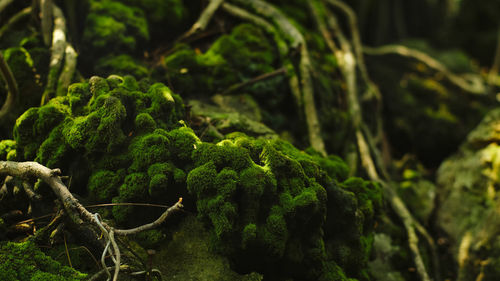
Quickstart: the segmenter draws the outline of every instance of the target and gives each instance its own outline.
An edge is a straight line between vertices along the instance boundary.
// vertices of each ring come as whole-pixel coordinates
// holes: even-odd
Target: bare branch
[[[80,224],[83,220],[99,227],[107,238],[108,242],[103,254],[108,251],[108,247],[112,245],[112,257],[115,264],[115,271],[113,280],[117,280],[120,267],[120,252],[115,240],[114,235],[129,235],[154,228],[158,226],[174,213],[178,211],[183,207],[182,202],[182,198],[175,204],[169,208],[154,222],[130,229],[116,229],[103,222],[101,222],[97,214],[92,214],[83,206],[79,202],[69,191],[60,178],[61,171],[58,169],[50,169],[36,162],[22,162],[0,161],[0,174],[6,174],[24,179],[39,178],[49,185],[59,200],[63,203],[64,209],[71,219]]]

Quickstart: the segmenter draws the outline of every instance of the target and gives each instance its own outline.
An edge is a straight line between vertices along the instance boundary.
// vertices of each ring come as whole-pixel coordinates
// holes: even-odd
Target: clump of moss
[[[375,209],[381,206],[381,190],[371,183],[361,180],[349,180],[341,185],[337,182],[347,177],[347,168],[340,159],[332,157],[319,164],[314,159],[320,156],[305,154],[282,140],[256,140],[241,134],[234,134],[217,144],[201,143],[193,153],[193,158],[196,168],[189,173],[187,179],[187,188],[197,199],[197,208],[200,218],[212,227],[215,241],[218,249],[233,259],[238,270],[264,272],[267,276],[296,278],[306,280],[317,280],[321,276],[327,276],[326,271],[330,266],[344,265],[347,275],[367,280],[366,272],[360,273],[366,265],[371,243],[363,241],[363,235],[370,235],[373,228]],[[279,265],[288,268],[286,272],[275,270]],[[335,280],[328,277],[323,280]]]
[[[128,54],[139,54],[142,47],[145,46],[149,38],[148,24],[145,16],[143,10],[136,7],[126,5],[118,1],[110,0],[93,0],[89,2],[89,9],[85,22],[82,40],[82,46],[84,46],[82,53],[84,65],[91,72],[97,59],[112,54],[121,54],[122,56]],[[144,69],[132,63],[132,59],[127,59],[127,61],[117,61],[117,56],[110,56],[97,62],[97,68],[103,71],[107,70],[111,67],[116,67],[118,72],[134,69],[138,73],[143,74]],[[104,73],[107,75],[111,73]]]
[[[165,64],[168,70],[166,74],[165,81],[171,81],[174,88],[183,94],[190,95],[198,95],[202,93],[213,93],[224,90],[233,84],[249,79],[261,74],[274,70],[272,66],[277,60],[273,45],[266,37],[261,29],[249,24],[243,24],[234,28],[231,34],[219,37],[204,54],[200,54],[186,45],[177,46],[177,51],[165,58]]]
[[[81,273],[69,267],[63,266],[61,264],[42,253],[33,243],[28,241],[29,242],[17,243],[10,242],[0,245],[0,279],[5,281],[16,280],[26,281],[33,280],[50,280],[67,281],[83,280],[86,278],[86,274]]]
[[[16,142],[13,140],[7,140],[9,139],[0,141],[0,159],[13,161],[15,160],[17,155],[16,146]]]
[[[175,202],[182,194],[182,187],[186,178],[184,169],[189,165],[191,152],[199,141],[192,131],[179,121],[184,116],[183,101],[162,84],[151,84],[146,81],[137,81],[130,76],[122,77],[114,75],[107,79],[92,77],[89,82],[74,84],[69,87],[68,95],[52,99],[47,105],[29,110],[18,119],[14,130],[15,140],[19,148],[17,150],[20,160],[35,160],[50,167],[63,168],[63,173],[73,176],[80,176],[71,187],[77,190],[87,190],[94,200],[101,202],[138,202],[153,201],[165,203]],[[118,222],[132,225],[139,221],[144,221],[132,206],[114,206],[112,214]]]

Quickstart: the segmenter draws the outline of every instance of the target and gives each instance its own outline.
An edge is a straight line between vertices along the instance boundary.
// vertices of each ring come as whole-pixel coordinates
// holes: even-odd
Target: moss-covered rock
[[[188,174],[187,183],[188,190],[197,198],[197,209],[201,219],[213,227],[217,249],[234,259],[236,268],[244,272],[256,270],[277,280],[283,280],[287,277],[309,280],[316,280],[322,276],[323,280],[347,280],[340,278],[334,279],[328,268],[340,266],[348,275],[362,279],[368,278],[367,273],[361,271],[366,265],[371,242],[364,242],[373,230],[375,208],[381,208],[381,191],[377,186],[359,179],[345,181],[343,189],[338,182],[346,177],[347,169],[344,163],[338,158],[325,159],[321,165],[314,160],[319,156],[309,155],[280,140],[256,140],[241,134],[235,134],[216,144],[201,143],[192,155],[197,167]]]
[[[31,242],[15,243],[9,242],[0,244],[0,280],[12,281],[18,280],[25,281],[31,281],[35,280],[40,281],[52,280],[63,281],[69,281],[84,280],[87,274],[83,274],[69,267],[63,266],[43,253]]]
[[[73,84],[68,91],[68,95],[53,99],[45,106],[30,109],[17,120],[14,132],[19,160],[35,160],[50,167],[61,167],[63,172],[75,177],[73,186],[74,190],[88,191],[94,200],[101,202],[157,201],[165,203],[167,194],[174,203],[182,194],[182,187],[185,182],[185,167],[190,159],[191,152],[199,141],[192,131],[179,121],[184,116],[183,101],[162,84],[150,84],[145,81],[138,82],[130,76],[120,77],[115,75],[108,78],[92,77],[88,83]],[[119,223],[134,224],[134,218],[127,219],[128,215],[135,212],[132,206],[115,206],[112,213]],[[165,165],[164,169],[154,168],[161,164]]]
[[[467,140],[461,147],[460,151],[443,162],[437,173],[438,197],[440,204],[437,214],[436,225],[446,233],[450,244],[449,254],[453,257],[460,269],[457,278],[474,280],[478,275],[488,280],[498,279],[499,273],[496,269],[499,265],[498,260],[488,258],[494,257],[500,253],[500,247],[497,230],[500,225],[498,217],[498,209],[499,203],[497,194],[500,181],[500,151],[499,138],[500,110],[495,109],[486,116],[476,129],[469,134]],[[485,259],[489,260],[483,267]]]

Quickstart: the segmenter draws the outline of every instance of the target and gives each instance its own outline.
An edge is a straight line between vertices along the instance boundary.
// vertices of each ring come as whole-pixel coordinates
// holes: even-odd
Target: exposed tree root
[[[196,33],[196,32],[205,30],[208,24],[212,18],[214,14],[218,9],[224,1],[225,0],[210,0],[210,1],[208,5],[202,12],[199,18],[198,19],[187,32],[183,34],[180,38],[180,40],[182,40],[191,36]]]
[[[31,7],[27,7],[17,13],[8,20],[0,29],[0,39],[6,31],[12,28],[12,26],[13,26],[23,19],[31,14],[32,10],[32,8]]]
[[[486,90],[483,79],[479,75],[473,74],[466,74],[458,75],[449,71],[445,65],[423,52],[400,45],[384,45],[386,46],[376,47],[376,48],[364,46],[363,48],[363,52],[369,55],[380,55],[395,54],[406,57],[410,57],[419,61],[425,64],[429,67],[441,73],[452,83],[456,86],[465,91],[474,94],[485,94]]]
[[[324,142],[321,136],[321,130],[314,99],[314,92],[311,75],[312,68],[306,43],[303,36],[297,28],[293,26],[286,16],[269,3],[259,0],[234,0],[237,2],[248,7],[257,14],[271,21],[284,36],[292,48],[300,51],[300,60],[298,70],[300,76],[299,85],[301,99],[303,104],[305,117],[308,129],[309,140],[311,147],[323,155],[327,155]],[[295,88],[295,97],[299,93]],[[296,83],[290,83],[292,86]]]
[[[384,166],[381,155],[369,130],[364,124],[357,89],[356,67],[359,68],[365,82],[376,94],[380,101],[381,96],[376,86],[370,79],[366,70],[360,47],[361,42],[357,28],[355,15],[350,8],[335,0],[328,0],[329,3],[341,9],[348,16],[353,36],[354,48],[344,35],[334,15],[330,14],[327,18],[329,27],[335,36],[330,33],[323,18],[321,13],[327,13],[323,3],[317,1],[309,2],[309,6],[317,23],[318,28],[326,41],[328,46],[337,58],[342,75],[346,82],[349,112],[352,117],[352,122],[362,167],[370,179],[380,183],[383,188],[385,196],[403,223],[407,232],[409,247],[413,255],[415,265],[421,280],[427,281],[431,280],[426,270],[418,244],[419,240],[416,231],[421,232],[426,239],[431,249],[433,264],[437,281],[439,278],[437,256],[433,239],[427,232],[413,217],[401,199],[394,190],[392,182]],[[338,48],[335,42],[336,38],[340,44]]]
[[[66,34],[66,20],[61,9],[52,3],[53,23],[51,52],[51,56],[46,87],[41,100],[41,105],[45,104],[55,95],[65,95],[72,78],[75,71],[76,65],[77,54],[72,45],[68,42]]]
[[[114,235],[129,235],[134,234],[157,227],[161,224],[174,213],[178,211],[182,208],[182,198],[175,204],[169,208],[154,222],[130,229],[116,229],[101,221],[98,214],[92,214],[83,206],[78,201],[69,191],[61,180],[60,175],[61,171],[58,169],[50,169],[36,162],[22,162],[0,161],[0,174],[7,174],[12,176],[21,178],[26,180],[34,178],[39,178],[49,185],[57,197],[62,203],[66,213],[75,224],[81,225],[85,222],[98,227],[106,237],[107,245],[103,253],[103,257],[109,251],[115,264],[115,269],[113,277],[113,281],[118,280],[118,274],[120,269],[121,257],[120,251],[116,242]],[[108,250],[111,245],[112,250]]]
[[[7,115],[14,109],[19,95],[18,90],[17,83],[14,77],[10,68],[6,62],[4,58],[2,53],[0,51],[0,73],[7,85],[8,90],[6,99],[0,110],[0,121],[4,120]]]

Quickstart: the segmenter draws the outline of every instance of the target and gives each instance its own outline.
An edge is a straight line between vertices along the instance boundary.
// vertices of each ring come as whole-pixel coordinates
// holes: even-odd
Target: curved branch
[[[187,38],[199,31],[201,31],[205,30],[208,24],[212,18],[214,14],[224,1],[225,0],[210,0],[209,4],[208,5],[202,12],[199,18],[198,19],[187,32],[183,34],[180,38],[180,40]]]
[[[2,52],[0,52],[0,73],[7,85],[8,91],[6,99],[0,111],[0,121],[4,119],[14,108],[17,101],[19,95],[18,90],[17,84],[15,79],[10,68],[4,58]]]
[[[169,208],[154,222],[130,229],[116,229],[101,221],[91,213],[82,205],[78,201],[69,191],[60,178],[61,173],[60,169],[50,169],[36,162],[24,162],[0,161],[0,174],[6,174],[24,179],[37,178],[41,179],[48,184],[61,202],[66,212],[70,217],[70,219],[80,224],[85,221],[105,230],[104,233],[109,233],[108,243],[113,247],[115,267],[115,271],[113,280],[117,280],[120,267],[120,252],[113,235],[129,235],[154,228],[158,226],[174,213],[178,211],[183,207],[182,202],[182,198],[175,204]]]
[[[486,89],[483,80],[479,75],[469,73],[460,75],[455,74],[449,71],[445,65],[423,52],[400,45],[384,45],[386,46],[372,47],[363,46],[363,52],[369,55],[380,55],[395,54],[406,57],[410,57],[422,62],[431,68],[443,74],[450,82],[467,92],[474,94],[486,94]]]

